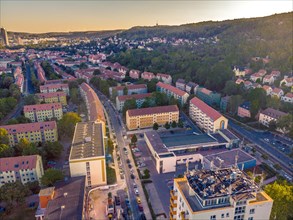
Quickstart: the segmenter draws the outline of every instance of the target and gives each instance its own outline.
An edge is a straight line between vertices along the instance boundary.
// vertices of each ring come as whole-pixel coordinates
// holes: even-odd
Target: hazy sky
[[[4,27],[9,31],[29,32],[74,31],[99,30],[124,29],[136,26],[153,26],[157,22],[161,25],[168,25],[192,23],[209,20],[222,20],[238,18],[257,17],[269,15],[284,12],[293,11],[292,0],[258,1],[251,0],[247,1],[236,0],[220,1],[212,1],[208,0],[204,1],[182,1],[178,0],[168,1],[150,1],[132,0],[134,1],[114,0],[103,1],[101,0],[93,0],[89,1],[79,0],[74,1],[68,0],[64,1],[60,0],[24,0],[20,1],[12,0],[0,0],[1,5],[0,18],[0,25]]]

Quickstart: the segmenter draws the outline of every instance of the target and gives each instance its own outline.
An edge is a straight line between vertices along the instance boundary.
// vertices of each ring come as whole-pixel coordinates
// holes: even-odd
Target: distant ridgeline
[[[155,38],[165,38],[167,43],[155,43],[147,44],[154,50],[135,49],[117,54],[110,58],[112,62],[117,62],[131,69],[137,69],[142,71],[159,72],[171,74],[175,82],[178,77],[194,81],[210,89],[218,91],[223,89],[226,82],[232,78],[233,74],[231,66],[236,65],[247,66],[256,72],[259,68],[274,69],[278,69],[283,75],[292,70],[292,65],[293,61],[292,54],[292,42],[293,12],[258,18],[240,19],[217,22],[210,21],[193,24],[189,24],[177,26],[135,27],[120,33],[118,37],[134,40],[143,40]],[[251,57],[269,57],[271,62],[265,63],[252,61]],[[189,40],[178,46],[169,46],[176,45],[167,42],[176,39]]]

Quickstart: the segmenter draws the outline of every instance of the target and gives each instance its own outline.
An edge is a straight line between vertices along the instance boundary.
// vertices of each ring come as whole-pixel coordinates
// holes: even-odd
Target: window
[[[248,220],[253,220],[253,217],[249,217]]]
[[[255,213],[255,209],[250,209],[250,214],[254,214]]]
[[[226,217],[229,217],[229,213],[226,213]]]
[[[224,218],[226,216],[223,214],[221,214],[221,218]]]
[[[216,215],[214,215],[210,217],[210,220],[216,220]]]

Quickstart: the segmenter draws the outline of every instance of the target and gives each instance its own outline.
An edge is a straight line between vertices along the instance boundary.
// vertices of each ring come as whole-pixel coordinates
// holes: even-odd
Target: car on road
[[[131,179],[135,179],[135,178],[134,174],[132,174],[130,175]]]
[[[0,213],[5,212],[6,208],[5,208],[1,206],[0,207]]]
[[[133,186],[135,190],[137,187],[137,185],[134,181]]]
[[[138,208],[140,212],[143,212],[143,207],[141,203],[139,205],[138,203]]]
[[[130,164],[128,164],[129,169],[133,168],[132,167],[132,165]]]
[[[135,194],[135,195],[139,195],[139,193],[138,189],[136,189],[134,190]]]
[[[146,220],[146,217],[144,213],[143,212],[140,216],[140,220]]]
[[[139,196],[136,197],[136,201],[139,205],[141,202],[141,200]]]
[[[130,161],[128,158],[126,161],[129,165]]]

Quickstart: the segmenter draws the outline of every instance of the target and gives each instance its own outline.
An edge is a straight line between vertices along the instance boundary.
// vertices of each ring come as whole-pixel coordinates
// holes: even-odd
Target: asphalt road
[[[124,136],[126,132],[121,119],[118,113],[114,108],[112,104],[108,99],[106,96],[105,96],[100,92],[96,90],[95,90],[100,99],[103,103],[107,111],[107,113],[111,121],[111,126],[114,130],[116,135],[117,142],[119,145],[120,160],[122,163],[123,168],[126,182],[128,189],[129,198],[131,206],[132,213],[135,220],[140,219],[140,212],[139,212],[136,200],[136,196],[134,192],[133,185],[134,181],[139,187],[139,181],[134,180],[138,178],[138,174],[136,170],[133,162],[132,161],[132,166],[134,171],[135,178],[133,181],[130,177],[131,173],[129,167],[128,169],[126,160],[128,159],[132,160],[131,156],[127,156],[132,154],[131,153],[129,148],[127,147],[125,143]],[[148,207],[144,206],[144,210],[146,215],[151,212],[149,212]],[[128,150],[128,155],[126,155],[123,149],[125,146]]]
[[[28,94],[33,94],[34,92],[34,87],[31,80],[31,75],[30,66],[27,62],[26,67],[26,72],[25,87],[25,92],[23,93]]]
[[[285,172],[292,176],[292,170],[289,165],[290,162],[291,164],[293,160],[270,144],[263,139],[264,138],[264,134],[263,132],[259,132],[248,130],[236,124],[232,121],[230,119],[229,124],[230,128],[251,142],[256,144],[258,148],[261,152],[265,153],[269,156],[272,161],[278,163],[282,168]],[[271,134],[265,134],[265,135],[267,139],[269,135],[271,135],[269,139],[273,139],[275,135]]]

